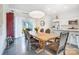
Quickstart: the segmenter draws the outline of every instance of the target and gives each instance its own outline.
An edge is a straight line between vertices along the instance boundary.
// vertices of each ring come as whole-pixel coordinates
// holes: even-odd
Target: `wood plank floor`
[[[38,54],[34,52],[36,51],[32,50],[29,50],[27,49],[28,45],[26,40],[22,38],[17,38],[14,43],[15,44],[12,44],[10,48],[4,51],[3,55],[53,55],[53,54],[46,50],[43,52]],[[74,47],[75,46],[67,45],[66,50],[66,55],[79,55],[79,49]],[[62,55],[62,53],[59,54]]]

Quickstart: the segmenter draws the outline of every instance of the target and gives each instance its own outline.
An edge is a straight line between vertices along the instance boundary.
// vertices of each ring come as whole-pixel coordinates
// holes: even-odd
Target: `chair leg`
[[[31,43],[29,41],[28,46],[29,51],[30,51],[32,47],[31,48]]]
[[[29,40],[26,42],[28,43],[27,45],[27,49],[29,52],[31,48],[29,47],[31,47],[30,44]]]
[[[63,55],[65,55],[65,51],[64,49]]]
[[[56,43],[56,39],[55,37],[55,41]]]

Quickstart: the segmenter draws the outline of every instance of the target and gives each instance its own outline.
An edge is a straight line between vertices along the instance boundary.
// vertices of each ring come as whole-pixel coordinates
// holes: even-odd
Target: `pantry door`
[[[6,14],[6,20],[7,24],[6,22],[7,32],[7,37],[11,37],[9,36],[14,37],[14,13],[10,12],[9,12],[7,13]]]

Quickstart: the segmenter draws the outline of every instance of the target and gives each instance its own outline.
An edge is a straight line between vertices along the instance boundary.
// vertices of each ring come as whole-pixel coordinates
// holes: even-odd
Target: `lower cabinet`
[[[78,49],[79,47],[79,35],[76,35],[77,41]]]
[[[70,32],[69,34],[68,43],[74,45],[78,47],[79,45],[79,33],[77,32]]]

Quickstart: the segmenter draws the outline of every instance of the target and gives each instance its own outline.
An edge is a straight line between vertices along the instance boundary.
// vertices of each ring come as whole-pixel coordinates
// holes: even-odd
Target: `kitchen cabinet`
[[[70,32],[69,36],[68,43],[76,46],[79,48],[79,32]]]

